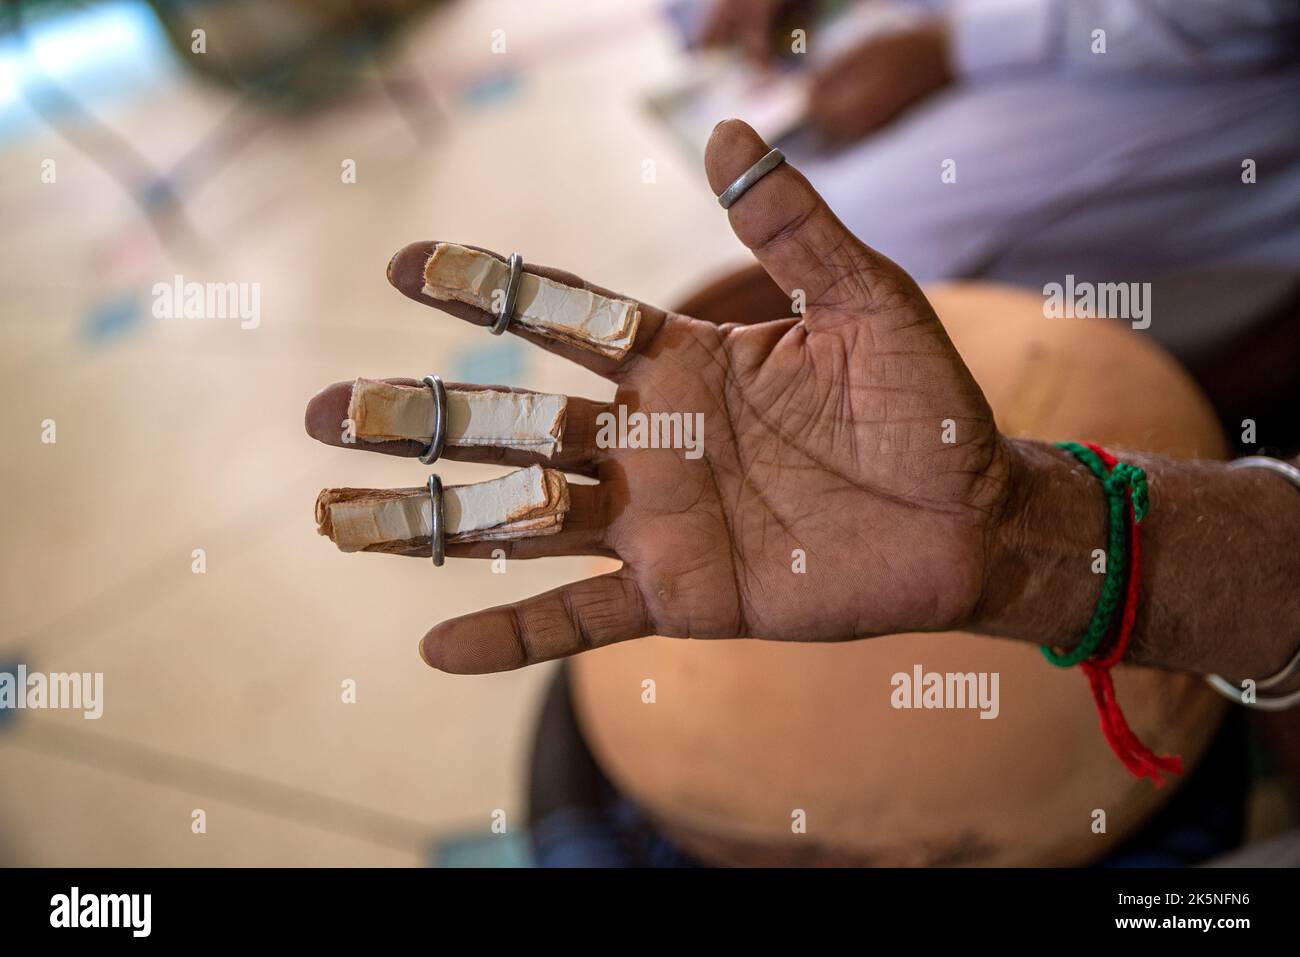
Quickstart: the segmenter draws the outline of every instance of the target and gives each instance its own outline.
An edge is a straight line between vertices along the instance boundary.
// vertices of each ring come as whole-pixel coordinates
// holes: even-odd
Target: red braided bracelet
[[[1180,756],[1158,756],[1142,743],[1128,725],[1116,697],[1111,670],[1123,657],[1131,641],[1141,589],[1141,521],[1146,509],[1139,513],[1134,501],[1134,483],[1126,488],[1128,541],[1128,574],[1122,614],[1116,636],[1107,651],[1099,650],[1079,664],[1088,678],[1105,737],[1111,748],[1131,773],[1138,777],[1150,777],[1158,788],[1164,785],[1166,774],[1180,774],[1184,770]],[[1113,473],[1121,463],[1105,449],[1093,443],[1083,443],[1100,459],[1108,474]]]

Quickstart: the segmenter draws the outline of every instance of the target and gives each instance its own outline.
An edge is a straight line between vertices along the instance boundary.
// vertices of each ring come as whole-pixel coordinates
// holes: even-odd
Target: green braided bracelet
[[[1059,667],[1071,667],[1093,656],[1110,631],[1115,617],[1120,608],[1126,582],[1125,571],[1128,559],[1128,542],[1126,518],[1127,492],[1131,487],[1135,521],[1141,521],[1149,508],[1149,496],[1145,472],[1127,463],[1120,463],[1109,472],[1100,457],[1086,446],[1073,442],[1058,442],[1057,447],[1069,452],[1092,471],[1102,484],[1108,507],[1108,547],[1106,559],[1106,572],[1101,594],[1086,632],[1077,646],[1069,652],[1061,653],[1048,646],[1043,646],[1041,650],[1048,661]]]

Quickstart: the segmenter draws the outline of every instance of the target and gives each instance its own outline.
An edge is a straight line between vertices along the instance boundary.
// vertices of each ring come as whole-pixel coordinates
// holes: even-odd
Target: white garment
[[[922,280],[975,277],[1039,288],[1072,274],[1078,282],[1152,282],[1153,336],[1183,358],[1199,357],[1294,300],[1300,292],[1300,50],[1296,33],[1300,4],[1268,0],[961,0],[952,6],[953,40],[963,77],[956,85],[926,100],[882,131],[830,157],[793,147],[786,150],[852,231]],[[1107,29],[1107,53],[1090,53],[1091,31]],[[955,161],[956,182],[941,180],[944,161]],[[1254,160],[1256,183],[1243,183],[1244,161]]]

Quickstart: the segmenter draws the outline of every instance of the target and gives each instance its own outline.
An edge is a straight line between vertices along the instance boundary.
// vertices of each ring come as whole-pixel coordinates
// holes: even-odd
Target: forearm
[[[1118,457],[1147,471],[1152,508],[1142,524],[1142,586],[1129,660],[1173,669],[1259,679],[1275,673],[1292,657],[1300,640],[1300,492],[1281,477],[1258,469],[1230,470],[1220,463],[1186,461],[1116,450]],[[973,630],[1070,649],[1082,637],[1100,593],[1103,575],[1094,572],[1094,550],[1106,546],[1106,512],[1101,483],[1069,454],[1040,442],[1012,441],[1014,465],[1008,507],[989,556],[985,594]]]

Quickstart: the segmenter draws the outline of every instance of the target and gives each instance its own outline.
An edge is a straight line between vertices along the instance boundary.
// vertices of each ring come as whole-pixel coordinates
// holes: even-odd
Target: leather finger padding
[[[482,388],[471,390],[446,388],[444,439],[446,446],[512,448],[536,453],[549,458],[562,447],[562,435],[567,397],[563,395]],[[357,440],[369,443],[410,440],[428,444],[433,438],[438,409],[433,393],[423,382],[417,386],[358,377],[354,384],[348,407],[348,419],[352,422]]]
[[[532,466],[486,482],[443,488],[442,503],[445,542],[505,540],[559,533],[570,506],[568,481],[560,471]],[[319,496],[315,507],[319,533],[330,538],[342,551],[374,551],[407,554],[415,549],[429,546],[433,506],[427,487],[395,489],[325,489]]]
[[[550,338],[554,338],[612,359],[620,359],[627,353],[635,339],[640,316],[637,304],[632,300],[608,297],[585,288],[570,286],[526,271],[518,279],[516,300],[509,320]],[[511,268],[497,256],[470,247],[444,242],[435,245],[425,264],[421,292],[436,299],[462,302],[497,315],[505,303]]]
[[[579,397],[565,397],[566,401],[555,452],[548,456],[527,448],[478,445],[457,446],[449,444],[444,449],[442,459],[522,467],[536,464],[587,475],[595,475],[597,414],[611,410],[610,404]],[[426,452],[428,442],[415,439],[380,441],[357,440],[354,423],[350,431],[349,407],[355,386],[355,380],[331,384],[310,400],[305,415],[305,430],[315,439],[331,446],[415,458]],[[515,394],[534,394],[527,391],[499,385],[488,386],[448,382],[445,387],[451,392],[469,392],[489,389],[495,392]],[[428,390],[420,380],[400,377],[384,379],[385,383]]]
[[[522,323],[511,323],[508,332],[610,379],[619,380],[634,364],[635,358],[653,341],[660,330],[671,317],[664,311],[643,303],[636,303],[639,316],[635,337],[627,352],[618,358],[613,358],[556,337],[544,335]],[[491,326],[496,318],[490,309],[452,299],[439,298],[426,293],[425,268],[438,241],[423,241],[410,244],[396,253],[388,265],[388,280],[408,298],[478,326]],[[604,288],[587,282],[572,273],[526,262],[526,274],[542,277],[561,285],[588,292],[612,300],[635,301]],[[506,258],[491,250],[466,245],[466,248],[491,255],[504,262]]]

